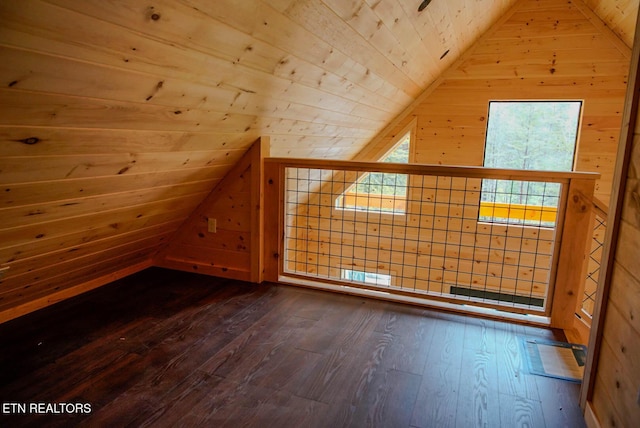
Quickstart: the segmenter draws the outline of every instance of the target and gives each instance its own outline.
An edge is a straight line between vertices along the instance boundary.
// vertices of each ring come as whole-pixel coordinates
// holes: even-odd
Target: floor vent
[[[523,296],[511,294],[474,289],[465,287],[458,287],[452,286],[450,289],[450,294],[461,296],[477,298],[488,300],[535,306],[542,307],[544,306],[544,299],[526,296]]]

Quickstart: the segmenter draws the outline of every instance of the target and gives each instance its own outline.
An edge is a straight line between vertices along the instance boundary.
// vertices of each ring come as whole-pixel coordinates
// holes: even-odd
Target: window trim
[[[478,222],[488,224],[496,224],[508,226],[523,226],[548,227],[552,223],[556,223],[558,207],[547,205],[521,204],[485,201],[482,200],[483,190],[482,191],[483,184],[486,179],[483,179],[480,187],[478,207]],[[571,167],[570,171],[575,171],[578,158],[578,149],[584,111],[584,100],[580,99],[549,99],[519,100],[512,99],[508,100],[489,100],[487,107],[487,114],[482,165],[485,168],[488,144],[491,104],[496,103],[579,103],[579,109],[576,123],[575,138],[573,146],[573,153]],[[492,219],[487,219],[488,216],[481,213],[489,211],[495,212],[496,210],[502,212],[507,210],[507,217],[495,217],[495,215],[491,215]]]
[[[336,197],[333,205],[334,209],[343,212],[364,213],[378,215],[406,216],[409,209],[412,176],[408,174],[407,187],[407,192],[405,196],[386,195],[373,193],[351,192],[359,182],[371,173],[368,172],[358,177],[350,184],[346,186],[345,190]],[[404,141],[407,136],[409,137],[408,164],[415,162],[416,148],[415,142],[417,130],[417,117],[412,117],[414,118],[391,139],[390,147],[386,149],[382,155],[378,157],[378,163],[387,157]],[[393,208],[389,210],[375,209],[371,209],[371,206],[359,208],[360,207],[345,207],[341,202],[346,196],[356,198],[364,198],[375,201],[378,200],[380,206],[387,205],[395,205],[399,203],[403,205],[402,210]]]
[[[344,281],[352,283],[372,285],[376,286],[389,287],[393,285],[393,276],[391,272],[386,273],[376,272],[371,272],[364,269],[355,269],[352,267],[349,268],[341,267],[340,272],[340,279]],[[347,278],[347,272],[362,274],[364,274],[365,278],[363,281],[356,280]],[[366,275],[371,275],[377,277],[384,277],[385,282],[379,282],[377,278],[372,282],[366,280]]]

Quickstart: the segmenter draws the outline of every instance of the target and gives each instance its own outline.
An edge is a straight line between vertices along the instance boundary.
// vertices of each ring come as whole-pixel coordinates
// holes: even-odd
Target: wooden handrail
[[[596,215],[606,221],[607,220],[608,212],[608,206],[603,202],[599,199],[594,196],[592,199],[593,203],[593,204],[592,208]]]
[[[449,166],[426,164],[415,164],[347,161],[316,159],[284,158],[267,158],[264,162],[285,167],[320,169],[327,169],[351,171],[377,172],[403,174],[432,175],[455,177],[501,179],[508,180],[568,183],[570,179],[591,179],[595,180],[600,178],[600,174],[593,172],[571,172],[506,169],[464,166]]]

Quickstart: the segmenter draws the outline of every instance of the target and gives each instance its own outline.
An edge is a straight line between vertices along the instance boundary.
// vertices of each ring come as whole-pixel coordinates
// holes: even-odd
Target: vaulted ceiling
[[[273,155],[334,158],[350,158],[464,52],[514,4],[516,0],[475,1],[463,0],[434,0],[421,12],[417,11],[421,1],[389,0],[306,0],[242,1],[160,0],[152,2],[130,1],[29,0],[3,3],[0,7],[2,56],[11,60],[2,63],[3,96],[13,108],[2,119],[6,125],[43,126],[159,132],[152,139],[166,136],[160,132],[182,132],[180,141],[205,140],[193,148],[199,151],[216,148],[244,150],[258,135],[272,135]],[[632,42],[638,0],[584,0],[587,5],[629,46]],[[22,115],[33,103],[43,104],[40,115]],[[128,141],[139,141],[140,137],[121,136]]]
[[[417,11],[422,0],[81,0],[23,0],[0,2],[0,198],[0,264],[12,267],[0,289],[0,308],[46,293],[48,289],[76,278],[91,278],[148,257],[171,236],[258,136],[271,135],[272,155],[345,159],[353,157],[519,1],[560,8],[563,0],[433,0],[422,13]],[[639,0],[587,0],[583,2],[630,47],[632,42]]]

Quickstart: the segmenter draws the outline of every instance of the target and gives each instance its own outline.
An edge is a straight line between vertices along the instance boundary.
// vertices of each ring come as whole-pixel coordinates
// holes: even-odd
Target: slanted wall
[[[595,374],[589,370],[585,384],[589,389],[583,389],[583,398],[588,401],[587,423],[594,419],[603,427],[618,427],[637,426],[640,419],[640,267],[638,263],[640,251],[640,127],[639,93],[640,83],[640,28],[636,32],[630,85],[626,102],[625,112],[613,194],[617,203],[609,216],[607,239],[612,240],[611,248],[605,248],[600,284],[601,290],[598,300],[603,302],[594,319],[594,324],[601,324],[601,329],[591,336],[592,353],[587,364],[594,362]]]
[[[156,265],[169,268],[206,274],[221,277],[257,282],[261,282],[262,274],[262,214],[261,207],[263,203],[263,161],[269,150],[269,137],[263,137],[254,143],[243,157],[181,226],[164,249],[156,257]]]

